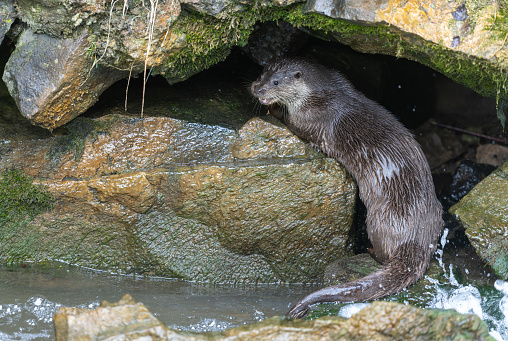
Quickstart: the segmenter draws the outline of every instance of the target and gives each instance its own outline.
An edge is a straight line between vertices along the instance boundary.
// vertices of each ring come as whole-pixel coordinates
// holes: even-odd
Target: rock
[[[57,341],[72,340],[88,340],[99,339],[118,340],[122,338],[125,340],[171,340],[183,339],[184,337],[168,329],[141,303],[136,303],[130,295],[126,295],[118,302],[113,305],[104,300],[96,310],[81,308],[76,308],[66,307],[60,308],[54,316],[55,333]]]
[[[349,20],[351,21],[360,23],[365,22],[378,23],[379,21],[376,17],[377,10],[381,8],[386,7],[389,1],[387,0],[373,0],[363,1],[347,0],[337,1],[315,0],[308,0],[303,9],[306,12],[311,12],[325,15],[332,18]]]
[[[456,204],[460,200],[467,194],[481,181],[491,173],[496,168],[491,166],[483,164],[477,164],[469,160],[466,160],[459,164],[453,176],[451,182],[440,194],[440,200],[442,203],[445,210]]]
[[[11,56],[5,67],[3,78],[21,113],[33,124],[51,130],[68,122],[83,112],[96,102],[100,94],[113,83],[127,75],[127,73],[110,68],[94,67],[90,59],[85,56],[89,44],[84,33],[78,39],[64,39],[54,38],[44,34],[36,34],[27,28],[18,41],[16,49]]]
[[[184,0],[180,2],[184,6],[192,10],[204,13],[212,16],[216,16],[225,11],[226,7],[230,6],[231,7],[235,7],[238,9],[242,9],[241,5],[235,1],[229,0],[221,0],[217,1],[211,0]]]
[[[300,30],[285,22],[268,22],[264,23],[255,24],[253,33],[250,35],[248,44],[243,49],[246,53],[260,65],[265,65],[271,60],[284,55],[293,55],[308,41],[308,35]]]
[[[504,162],[508,161],[508,147],[495,144],[484,144],[486,145],[481,145],[477,147],[476,152],[476,158],[478,163],[488,164],[497,167],[501,166]]]
[[[273,118],[249,120],[240,131],[218,126],[203,125],[159,117],[141,119],[111,115],[95,120],[78,118],[68,125],[69,135],[42,140],[12,141],[0,145],[0,170],[14,168],[23,169],[51,191],[57,200],[55,209],[39,216],[25,229],[15,226],[9,227],[9,233],[25,236],[15,244],[2,244],[0,255],[24,254],[21,258],[43,260],[63,260],[74,264],[113,271],[140,273],[214,282],[313,282],[319,279],[328,263],[351,253],[348,238],[354,212],[356,188],[351,178],[340,164],[321,155],[300,140]]]
[[[428,122],[420,126],[415,132],[415,138],[421,146],[432,170],[443,164],[457,157],[466,151],[466,149],[454,132],[450,130],[441,128],[439,129],[434,129],[435,128]]]
[[[379,269],[380,265],[367,253],[364,253],[349,257],[340,259],[329,264],[326,268],[324,276],[324,283],[331,285],[350,282],[363,277]]]
[[[128,71],[133,67],[133,75],[143,71],[145,64],[145,58],[148,54],[147,64],[149,68],[159,66],[167,57],[168,51],[174,53],[185,44],[185,35],[175,32],[171,29],[174,22],[180,14],[181,9],[179,1],[163,0],[151,3],[136,3],[125,1],[102,2],[90,4],[86,2],[77,2],[73,0],[42,0],[30,1],[22,0],[17,3],[19,17],[38,33],[44,33],[54,37],[71,39],[76,36],[76,32],[86,31],[88,36],[87,53],[100,65]],[[154,12],[154,16],[149,15]],[[149,39],[151,43],[149,49]]]
[[[12,1],[3,1],[1,2],[0,3],[0,42],[1,44],[3,40],[5,35],[9,30],[11,26],[15,19],[15,10]]]
[[[508,243],[506,236],[508,233],[508,217],[506,208],[508,207],[508,162],[505,163],[471,190],[459,203],[450,208],[450,212],[458,216],[466,230],[466,234],[476,251],[484,261],[490,265],[497,275],[504,280],[508,279]]]
[[[508,98],[506,73],[508,52],[505,46],[505,21],[495,19],[503,17],[505,9],[496,2],[468,3],[458,11],[457,4],[445,0],[437,1],[355,1],[351,0],[334,2],[311,0],[304,4],[291,0],[266,0],[254,5],[244,1],[217,0],[188,0],[181,5],[194,10],[181,11],[180,2],[168,0],[148,3],[127,1],[118,1],[93,3],[71,0],[18,0],[17,5],[17,18],[38,34],[47,34],[54,39],[71,40],[75,43],[79,42],[81,33],[88,35],[86,47],[78,44],[89,56],[90,62],[108,70],[116,69],[125,71],[124,78],[132,69],[132,75],[162,75],[172,84],[183,80],[225,59],[233,46],[246,46],[251,33],[259,22],[286,22],[324,39],[338,41],[362,52],[387,54],[414,60],[430,67],[487,97],[499,99],[498,116],[503,121],[504,101]],[[67,103],[58,107],[59,103],[48,101],[48,110],[66,118],[62,122],[74,116],[73,104],[81,109],[91,105],[94,101],[86,100],[78,103]],[[33,84],[26,78],[16,76],[17,69],[6,80],[18,80],[17,87],[38,93],[52,92],[48,83]],[[70,91],[81,95],[82,73],[68,70],[64,78],[69,79]],[[102,88],[90,87],[95,97],[111,83],[106,82]],[[70,68],[88,69],[81,64],[71,64]],[[38,58],[37,53],[34,57],[24,54],[27,59]],[[32,115],[23,106],[24,115]],[[458,43],[451,48],[452,40]],[[251,54],[263,55],[258,51]],[[271,51],[272,56],[280,53]],[[51,124],[45,126],[51,129]]]
[[[434,340],[457,339],[494,340],[489,335],[487,326],[477,315],[464,315],[451,310],[420,309],[407,305],[390,302],[374,302],[348,319],[330,316],[312,320],[289,320],[278,317],[271,318],[258,323],[229,329],[221,332],[205,333],[186,333],[173,330],[162,325],[142,303],[136,303],[127,295],[115,304],[103,303],[96,310],[71,308],[60,308],[54,318],[57,341],[64,341],[96,339],[121,340],[280,340],[399,340]]]

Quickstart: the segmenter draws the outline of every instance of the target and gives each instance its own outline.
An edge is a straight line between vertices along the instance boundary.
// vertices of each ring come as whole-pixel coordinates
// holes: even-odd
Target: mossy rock
[[[450,212],[458,216],[464,225],[466,230],[466,234],[479,255],[488,263],[499,277],[505,280],[508,279],[508,241],[506,237],[508,234],[508,214],[507,210],[508,196],[508,162],[506,162],[481,182],[457,204],[450,208]]]

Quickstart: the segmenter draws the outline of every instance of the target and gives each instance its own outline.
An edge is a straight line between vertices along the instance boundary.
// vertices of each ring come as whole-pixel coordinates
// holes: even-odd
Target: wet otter
[[[297,58],[287,58],[278,60],[268,65],[260,77],[251,85],[251,92],[262,104],[283,107],[274,112],[292,131],[344,165],[357,182],[360,196],[367,209],[367,230],[375,257],[382,265],[380,269],[369,275],[353,282],[327,287],[309,294],[290,309],[288,315],[295,318],[305,317],[311,304],[325,302],[348,302],[370,300],[393,294],[416,282],[424,273],[437,246],[437,240],[442,231],[442,208],[436,197],[429,165],[420,147],[408,130],[387,110],[358,91],[337,71]]]

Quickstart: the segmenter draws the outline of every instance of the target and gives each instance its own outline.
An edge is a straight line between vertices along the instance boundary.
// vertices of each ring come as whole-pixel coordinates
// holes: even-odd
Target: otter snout
[[[262,87],[261,82],[257,81],[254,81],[251,86],[251,93],[256,97],[262,97],[266,90]]]
[[[261,104],[267,105],[271,104],[274,100],[274,99],[267,97],[266,94],[267,90],[263,83],[259,81],[254,81],[251,86],[251,92],[254,96],[258,98]]]

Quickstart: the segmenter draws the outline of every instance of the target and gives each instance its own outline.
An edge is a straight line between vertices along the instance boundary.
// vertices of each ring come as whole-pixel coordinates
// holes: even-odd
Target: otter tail
[[[310,306],[317,303],[332,302],[351,302],[372,300],[397,293],[401,291],[408,286],[413,284],[423,275],[426,270],[435,247],[427,245],[426,247],[410,242],[402,245],[397,248],[392,256],[385,263],[380,269],[367,276],[351,282],[336,285],[324,288],[311,293],[305,297],[292,307],[286,315],[293,318],[302,318],[309,312]]]

